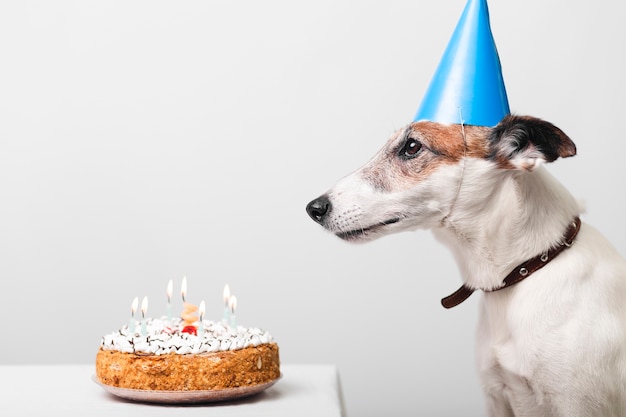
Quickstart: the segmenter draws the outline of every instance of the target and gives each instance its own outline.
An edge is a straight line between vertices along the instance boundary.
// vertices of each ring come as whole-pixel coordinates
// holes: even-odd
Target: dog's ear
[[[492,129],[489,138],[490,153],[488,157],[498,163],[502,168],[517,169],[531,171],[544,162],[551,162],[560,157],[568,157],[576,155],[576,147],[572,140],[560,129],[548,122],[534,117],[507,115],[499,124]]]

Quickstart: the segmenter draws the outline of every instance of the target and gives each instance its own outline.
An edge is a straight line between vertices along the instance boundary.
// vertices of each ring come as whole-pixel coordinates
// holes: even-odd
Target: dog
[[[392,134],[385,146],[366,164],[342,179],[331,189],[308,204],[306,210],[312,219],[340,238],[350,242],[365,242],[396,232],[430,228],[436,238],[450,249],[462,275],[465,298],[475,290],[482,290],[476,346],[477,367],[485,396],[488,416],[507,417],[626,417],[626,262],[604,236],[587,223],[575,223],[584,209],[571,193],[546,170],[545,163],[576,155],[576,145],[562,130],[547,121],[531,116],[507,115],[494,128],[418,121]],[[531,271],[518,266],[535,259],[542,267]],[[504,278],[517,273],[528,276],[505,284]],[[578,234],[568,242],[564,236],[570,232]]]

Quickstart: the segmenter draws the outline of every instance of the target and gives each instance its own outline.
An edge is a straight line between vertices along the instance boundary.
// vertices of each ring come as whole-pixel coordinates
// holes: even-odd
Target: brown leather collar
[[[519,265],[509,274],[505,278],[501,287],[491,290],[483,290],[486,292],[491,292],[500,290],[511,286],[520,282],[544,266],[556,257],[564,250],[571,246],[580,229],[581,221],[577,216],[568,227],[562,241],[544,253],[533,258]],[[442,299],[441,302],[444,307],[449,309],[460,304],[472,295],[475,290],[469,287],[464,285],[451,295]]]

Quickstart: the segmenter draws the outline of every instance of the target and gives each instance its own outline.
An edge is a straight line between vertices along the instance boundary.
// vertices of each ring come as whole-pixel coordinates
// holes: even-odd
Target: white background
[[[278,341],[284,363],[333,363],[339,367],[349,416],[482,416],[484,407],[472,357],[478,295],[450,312],[439,306],[439,299],[456,289],[461,281],[450,254],[426,232],[398,234],[366,245],[350,245],[321,230],[305,213],[305,205],[371,156],[393,131],[411,121],[465,4],[465,0],[309,1],[3,1],[0,6],[0,308],[1,320],[0,363],[92,363],[102,335],[127,323],[132,297],[148,295],[150,317],[165,314],[165,287],[171,278],[178,293],[183,275],[189,279],[188,301],[207,301],[207,318],[220,318],[222,286],[228,282],[239,301],[239,323],[268,329]],[[562,128],[578,145],[578,157],[554,162],[549,169],[577,196],[587,201],[588,212],[583,218],[604,232],[622,252],[626,251],[623,186],[626,49],[626,12],[616,1],[529,0],[522,2],[490,0],[491,23],[502,62],[512,112],[542,117]],[[180,297],[174,296],[174,310],[180,311]]]

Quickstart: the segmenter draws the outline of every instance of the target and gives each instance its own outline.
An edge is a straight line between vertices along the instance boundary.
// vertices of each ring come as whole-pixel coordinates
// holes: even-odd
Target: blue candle
[[[135,331],[136,322],[134,316],[138,306],[138,297],[135,297],[132,302],[131,307],[131,317],[129,323],[129,331],[131,335],[134,335]]]

